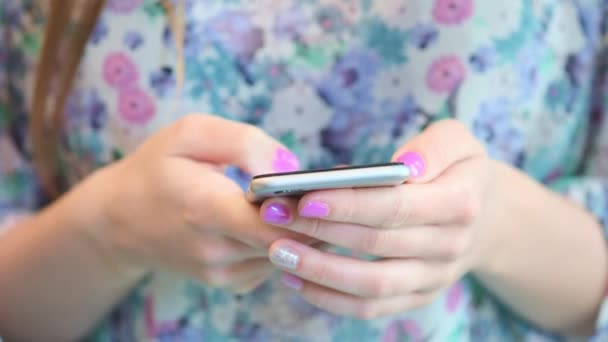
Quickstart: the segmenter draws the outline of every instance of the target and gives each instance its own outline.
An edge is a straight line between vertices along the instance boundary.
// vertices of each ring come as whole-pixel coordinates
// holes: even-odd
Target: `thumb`
[[[411,177],[409,182],[414,183],[425,183],[433,180],[454,164],[469,158],[485,155],[484,148],[465,126],[455,120],[448,119],[434,123],[399,149],[394,155],[392,160],[403,163],[409,166]]]
[[[257,127],[205,114],[193,114],[182,119],[172,126],[170,130],[173,140],[170,149],[170,154],[218,165],[233,165],[247,173],[253,175],[272,172],[287,172],[299,170],[300,165],[296,156],[277,141]]]

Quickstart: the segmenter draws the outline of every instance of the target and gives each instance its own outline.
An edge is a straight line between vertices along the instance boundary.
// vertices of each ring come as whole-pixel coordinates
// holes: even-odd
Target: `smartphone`
[[[297,197],[311,191],[346,188],[361,188],[395,186],[406,182],[410,174],[409,168],[401,163],[378,164],[306,171],[302,171],[283,173],[266,174],[255,176],[250,183],[246,195],[249,202],[258,203],[268,198],[277,197]]]

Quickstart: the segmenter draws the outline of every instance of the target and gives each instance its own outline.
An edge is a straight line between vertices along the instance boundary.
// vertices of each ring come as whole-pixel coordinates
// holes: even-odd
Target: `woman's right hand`
[[[223,174],[224,165],[235,165],[250,174],[272,172],[293,171],[299,167],[297,158],[276,141],[256,127],[207,115],[190,115],[152,136],[128,157],[102,170],[91,179],[102,199],[103,223],[99,229],[94,225],[90,230],[109,260],[123,269],[145,271],[160,269],[178,272],[212,286],[228,288],[236,292],[247,292],[262,283],[274,270],[267,258],[266,250],[272,242],[280,238],[294,238],[305,243],[312,243],[312,239],[264,223],[260,220],[257,207],[247,202],[240,187]]]

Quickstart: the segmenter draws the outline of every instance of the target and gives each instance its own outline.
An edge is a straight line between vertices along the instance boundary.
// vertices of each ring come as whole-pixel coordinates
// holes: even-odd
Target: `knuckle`
[[[337,208],[340,212],[339,214],[344,222],[352,222],[356,215],[356,207],[359,205],[355,205],[354,201],[346,201],[341,205]],[[355,189],[344,189],[345,198],[350,198],[352,199],[357,198]]]
[[[452,196],[455,200],[454,203],[458,203],[455,215],[456,222],[466,225],[472,224],[476,220],[480,213],[481,209],[481,205],[477,197],[469,187],[459,186],[452,189]]]
[[[188,114],[177,121],[174,126],[175,132],[178,137],[186,137],[190,136],[199,130],[199,128],[205,121],[206,116],[199,114]]]
[[[465,253],[466,247],[465,240],[462,238],[455,238],[450,240],[446,244],[444,250],[444,254],[447,259],[452,260],[460,258]]]
[[[182,218],[186,226],[194,228],[198,230],[208,221],[208,212],[216,212],[213,207],[215,202],[212,200],[213,196],[209,196],[206,190],[200,187],[193,187],[187,196],[185,196],[182,211]],[[200,208],[206,208],[209,210],[203,210]]]
[[[458,134],[469,134],[469,129],[463,124],[458,120],[451,118],[447,119],[445,119],[440,121],[435,124],[435,128],[437,128]]]
[[[370,320],[378,317],[379,313],[377,308],[372,301],[366,300],[360,300],[355,306],[353,314],[354,317],[361,320]]]
[[[232,123],[238,126],[240,131],[241,131],[235,139],[236,139],[234,147],[237,154],[241,156],[245,156],[249,155],[252,149],[257,146],[260,146],[260,142],[263,142],[266,136],[266,134],[259,128],[255,126],[239,123]]]
[[[443,121],[444,128],[454,135],[459,137],[463,137],[467,138],[467,146],[470,146],[475,155],[481,155],[485,154],[485,148],[475,137],[471,132],[469,128],[461,122],[457,120],[453,119],[448,119]]]
[[[266,133],[261,129],[255,126],[242,124],[242,129],[243,131],[241,137],[241,146],[245,147],[247,146],[254,145],[262,140],[266,137]]]
[[[479,140],[472,136],[472,141],[473,139],[472,145],[472,149],[474,154],[479,157],[489,160],[488,156],[488,152],[485,145],[479,141]]]
[[[474,136],[469,128],[461,122],[455,119],[444,119],[431,126],[434,134],[445,136],[446,135],[451,135],[456,136],[463,140],[464,143],[470,153],[477,156],[482,156],[486,155],[486,150],[484,145]]]
[[[201,248],[198,253],[198,260],[204,264],[216,264],[221,262],[226,259],[226,254],[223,249],[217,246],[208,244]]]
[[[379,255],[383,253],[384,249],[383,247],[385,238],[385,232],[370,229],[364,236],[359,247],[358,251],[366,253],[371,254]]]
[[[469,199],[463,201],[461,210],[460,215],[460,222],[466,225],[470,225],[476,221],[480,213],[481,209],[481,205],[478,200],[470,196]]]
[[[229,278],[227,272],[223,269],[207,269],[202,271],[200,275],[200,279],[207,285],[215,287],[226,287],[229,283]]]
[[[380,278],[376,278],[371,281],[368,285],[367,291],[367,295],[372,298],[382,298],[390,296],[392,291],[392,286],[385,276]]]
[[[401,193],[397,193],[397,194],[391,202],[391,206],[387,215],[382,222],[381,227],[387,229],[397,229],[401,228],[411,220],[412,212],[412,205],[405,205],[404,201],[404,197]]]
[[[315,237],[319,237],[321,234],[323,229],[324,221],[323,221],[319,219],[309,219],[308,223],[309,224],[305,225],[303,233],[308,236]]]
[[[317,269],[312,271],[312,277],[314,281],[320,284],[328,284],[333,277],[334,277],[334,275],[330,268],[331,267],[326,264],[322,263],[323,264],[318,264]]]
[[[201,210],[192,205],[188,204],[185,207],[183,211],[182,218],[186,226],[196,229],[200,227],[201,223],[204,222],[204,215]]]

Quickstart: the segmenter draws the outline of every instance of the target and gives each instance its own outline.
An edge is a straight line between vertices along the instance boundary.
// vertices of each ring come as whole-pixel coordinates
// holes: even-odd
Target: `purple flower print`
[[[534,93],[538,85],[539,78],[538,71],[539,65],[538,61],[542,60],[545,49],[540,43],[530,43],[520,51],[514,64],[519,77],[519,92],[520,98],[514,100],[523,101],[531,97]]]
[[[1,65],[5,66],[8,61],[9,51],[8,47],[3,44],[1,45],[0,46],[0,65]],[[4,76],[5,75],[1,74],[0,75]]]
[[[3,66],[10,66],[10,73],[13,75],[24,75],[27,67],[26,62],[26,55],[22,49],[6,49],[4,57],[6,61]]]
[[[304,14],[301,8],[293,6],[285,10],[281,11],[276,15],[273,29],[275,36],[282,39],[298,41],[303,35],[310,23],[310,21]]]
[[[249,317],[248,313],[242,312],[238,312],[237,317],[232,327],[231,331],[231,335],[239,340],[256,342],[259,341],[265,341],[272,340],[271,334],[259,324],[252,321]]]
[[[585,6],[577,5],[579,12],[579,20],[582,28],[589,41],[596,42],[600,37],[602,31],[597,29],[599,27],[606,24],[606,21],[604,17],[604,11],[598,11],[595,7],[591,6],[587,7]]]
[[[415,321],[411,319],[407,319],[405,320],[398,320],[391,323],[385,331],[382,338],[382,342],[389,342],[406,341],[421,342],[425,340],[423,334],[422,329],[419,324]]]
[[[150,86],[154,91],[157,96],[162,97],[166,96],[170,90],[174,89],[176,82],[172,67],[165,66],[159,70],[152,73],[149,78],[149,82]]]
[[[482,73],[496,65],[498,61],[499,56],[496,50],[493,46],[482,46],[475,51],[469,58],[469,64],[473,70]]]
[[[319,94],[327,104],[339,110],[345,111],[361,112],[368,111],[372,104],[371,88],[379,68],[379,58],[374,52],[360,49],[351,51],[342,57],[333,67],[330,74],[320,82],[317,88]]]
[[[334,114],[329,125],[321,131],[321,138],[322,144],[333,156],[336,163],[345,164],[351,164],[353,153],[357,144],[361,141],[362,137],[368,136],[373,127],[370,126],[369,117],[357,112],[343,111],[339,111]]]
[[[386,100],[381,107],[382,112],[386,113],[387,117],[390,121],[390,125],[389,125],[393,138],[398,138],[402,136],[404,132],[413,127],[416,122],[416,120],[422,112],[418,107],[413,96],[408,95],[401,101]]]
[[[5,25],[17,28],[22,28],[22,19],[23,15],[21,13],[23,5],[18,1],[8,2],[8,4],[2,6],[4,13],[0,18]]]
[[[197,56],[200,52],[202,47],[205,43],[204,39],[205,35],[205,29],[202,23],[192,21],[188,21],[185,25],[184,32],[184,56],[189,57]],[[170,26],[165,26],[163,33],[163,41],[166,46],[174,48],[175,44],[175,40],[173,36],[173,33],[169,27]]]
[[[29,127],[27,115],[18,115],[13,119],[11,121],[9,126],[8,124],[7,130],[2,133],[8,135],[14,144],[14,147],[19,151],[21,155],[26,155],[31,152],[28,149],[29,138],[28,127]],[[40,200],[40,198],[28,198],[26,203],[34,203],[35,200]],[[25,194],[24,195],[32,195],[37,197],[35,193],[31,193]],[[5,167],[3,164],[0,168]],[[27,170],[21,170],[25,172]],[[0,207],[0,211],[2,210]]]
[[[259,28],[255,27],[246,13],[239,11],[225,11],[210,19],[205,26],[207,35],[213,43],[218,44],[240,61],[247,62],[251,60],[255,54],[263,45],[263,31]]]
[[[90,119],[90,123],[91,127],[95,130],[99,130],[104,127],[108,119],[108,115],[105,103],[98,97],[97,93],[93,93],[93,97],[89,105]]]
[[[177,320],[165,322],[156,327],[157,329],[154,338],[160,342],[187,341],[199,341],[204,340],[204,333],[202,330],[195,327],[190,324],[188,318],[184,317]]]
[[[142,4],[143,0],[108,0],[106,5],[108,10],[116,13],[120,13],[124,14],[132,12],[134,10]]]
[[[524,138],[522,132],[515,127],[511,119],[511,114],[515,108],[510,102],[503,99],[489,100],[481,105],[480,111],[473,123],[473,134],[486,144],[489,155],[493,158],[520,167],[523,165],[524,157],[523,152],[525,145]]]
[[[227,166],[225,172],[225,176],[237,183],[243,191],[246,191],[250,182],[251,182],[252,176],[243,171],[239,168],[235,166]]]
[[[107,37],[109,30],[107,25],[103,17],[99,19],[90,35],[89,42],[92,44],[96,45],[100,43],[101,41]]]
[[[447,312],[451,313],[455,313],[460,307],[463,301],[464,291],[464,286],[462,282],[458,282],[449,288],[447,292],[446,305]]]
[[[590,51],[585,51],[578,54],[569,55],[566,64],[566,71],[569,77],[570,82],[576,87],[579,87],[583,85],[588,77],[594,66],[594,53]]]
[[[409,42],[413,45],[422,50],[426,49],[438,40],[439,34],[438,30],[434,26],[422,24],[418,24],[410,30],[408,37]]]
[[[136,306],[127,302],[127,303],[120,305],[110,314],[108,331],[110,336],[107,338],[111,341],[133,341],[137,340],[134,329],[133,323],[137,317]]]
[[[126,32],[123,38],[123,44],[129,48],[131,50],[135,50],[142,45],[144,41],[143,37],[140,32],[136,31],[130,31]]]
[[[495,331],[500,331],[500,327],[497,327],[496,320],[494,319],[483,317],[479,317],[478,319],[472,320],[470,331],[471,341],[487,341],[492,338]]]
[[[95,130],[101,129],[105,124],[107,120],[107,109],[105,104],[96,91],[80,89],[71,93],[66,102],[64,111],[66,119],[66,126],[69,131],[84,129],[84,126],[88,125]]]

